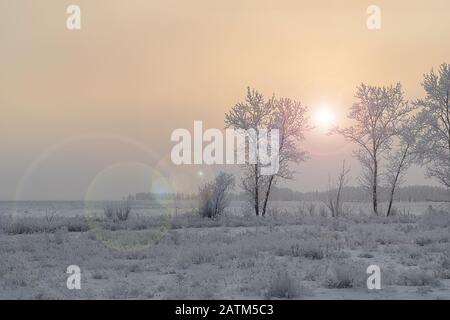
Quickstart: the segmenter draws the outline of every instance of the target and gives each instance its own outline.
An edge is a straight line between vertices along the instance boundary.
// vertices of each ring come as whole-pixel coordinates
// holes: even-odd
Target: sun
[[[315,110],[313,118],[314,123],[314,127],[315,126],[323,130],[327,130],[331,128],[335,123],[335,115],[331,106],[327,105],[321,105]]]

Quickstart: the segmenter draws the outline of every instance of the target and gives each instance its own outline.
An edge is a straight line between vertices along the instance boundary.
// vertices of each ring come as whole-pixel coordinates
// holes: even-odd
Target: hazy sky
[[[170,133],[177,128],[192,129],[194,120],[203,120],[205,126],[223,128],[224,114],[237,102],[243,99],[247,86],[252,86],[267,95],[285,96],[300,100],[313,111],[325,105],[335,113],[337,124],[343,124],[357,85],[361,82],[385,86],[400,81],[409,100],[424,95],[420,85],[422,75],[443,62],[450,62],[450,2],[446,0],[365,1],[237,0],[218,1],[206,0],[40,0],[0,0],[0,199],[87,199],[99,197],[115,197],[129,191],[169,190],[195,192],[198,183],[211,177],[217,167],[195,166],[172,167],[170,160]],[[329,173],[335,174],[344,158],[352,164],[352,178],[358,176],[359,166],[351,157],[351,147],[340,138],[327,136],[319,129],[308,134],[305,146],[312,158],[299,167],[297,179],[288,185],[299,190],[325,189]],[[69,4],[79,4],[82,14],[82,30],[70,31],[66,28],[66,9]],[[382,27],[378,32],[366,28],[367,8],[372,3],[381,7]],[[424,179],[421,169],[414,168],[409,172],[407,184],[423,184],[433,182]]]

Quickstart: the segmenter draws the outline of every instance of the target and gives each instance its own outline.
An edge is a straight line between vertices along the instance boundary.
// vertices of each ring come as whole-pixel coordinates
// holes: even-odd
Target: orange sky
[[[214,168],[172,168],[168,158],[171,149],[170,134],[176,128],[192,128],[193,120],[204,120],[205,126],[222,128],[225,112],[243,98],[246,86],[253,86],[267,95],[275,94],[301,100],[313,109],[326,102],[332,108],[342,124],[359,82],[386,85],[401,81],[409,100],[424,95],[420,86],[422,74],[450,58],[450,2],[446,0],[412,1],[374,1],[229,0],[225,1],[185,0],[79,0],[73,1],[51,0],[0,0],[0,173],[0,199],[81,199],[107,169],[125,162],[138,177],[143,163],[155,171],[172,173],[167,179],[178,191],[195,191],[197,183],[210,176]],[[349,146],[339,138],[331,138],[316,130],[309,135],[305,147],[311,152],[312,160],[301,165],[298,179],[288,185],[300,190],[324,189],[329,173],[335,173],[342,160],[351,158]],[[82,9],[82,31],[66,30],[66,6],[77,3]],[[366,28],[367,6],[374,3],[382,9],[382,30],[373,32]],[[408,183],[429,183],[415,167],[410,173]],[[353,178],[358,174],[358,164],[352,160]],[[134,188],[143,187],[139,181]],[[199,170],[206,173],[200,177]]]

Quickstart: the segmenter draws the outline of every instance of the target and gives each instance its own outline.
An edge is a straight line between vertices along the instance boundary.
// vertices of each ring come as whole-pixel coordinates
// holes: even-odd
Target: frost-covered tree
[[[269,99],[265,99],[263,95],[257,91],[248,88],[245,101],[235,105],[225,117],[225,124],[227,128],[242,130],[279,129],[279,139],[278,150],[270,150],[271,153],[277,152],[278,156],[279,169],[275,174],[267,175],[261,175],[261,162],[259,158],[259,153],[256,153],[256,163],[252,164],[247,163],[242,166],[242,177],[241,181],[243,190],[247,194],[256,215],[265,215],[272,188],[276,183],[278,178],[289,179],[293,177],[293,171],[290,167],[290,163],[297,163],[306,160],[306,153],[300,150],[299,144],[304,138],[304,132],[309,128],[308,124],[308,120],[306,116],[307,110],[300,102],[285,98],[275,99],[274,95]],[[252,141],[259,145],[261,141]],[[256,139],[260,139],[258,134]]]
[[[243,130],[248,130],[262,128],[267,128],[270,123],[271,117],[273,110],[274,98],[266,100],[261,93],[248,87],[245,101],[237,103],[225,117],[225,124],[227,128],[231,128]],[[249,197],[256,215],[259,215],[262,196],[263,192],[264,176],[261,175],[260,162],[256,160],[256,163],[243,165],[243,177],[241,180],[243,190]],[[252,141],[252,143],[257,143],[256,141]]]
[[[404,99],[401,84],[397,82],[396,86],[381,87],[362,84],[358,86],[355,96],[357,102],[352,105],[348,118],[355,123],[345,128],[337,128],[333,130],[334,133],[341,134],[346,140],[356,144],[358,148],[354,152],[355,157],[360,161],[364,172],[361,176],[361,183],[371,192],[373,212],[378,215],[378,190],[380,171],[380,163],[384,154],[390,150],[392,139],[398,134],[399,126],[413,109]]]
[[[397,189],[403,181],[404,176],[409,167],[416,161],[417,157],[416,146],[416,142],[418,131],[418,123],[417,118],[413,117],[411,119],[407,119],[401,124],[396,137],[396,145],[389,150],[386,156],[387,163],[385,176],[388,190],[389,190],[389,201],[386,216],[390,216],[392,211],[392,207],[395,193]]]
[[[415,101],[415,105],[422,109],[419,114],[420,124],[420,132],[417,149],[420,155],[420,160],[426,167],[428,176],[436,179],[442,184],[450,189],[450,65],[445,63],[440,66],[438,73],[436,73],[432,70],[429,74],[425,74],[422,85],[425,90],[426,94],[425,98]]]
[[[278,152],[279,158],[279,169],[276,174],[268,176],[265,188],[265,193],[262,211],[262,215],[265,215],[272,186],[276,184],[277,178],[288,179],[292,179],[295,171],[291,168],[291,164],[303,162],[307,159],[307,153],[300,148],[300,144],[304,139],[304,132],[310,129],[307,116],[307,108],[297,101],[292,100],[288,98],[281,98],[274,101],[274,109],[270,125],[270,129],[279,129],[279,148]]]

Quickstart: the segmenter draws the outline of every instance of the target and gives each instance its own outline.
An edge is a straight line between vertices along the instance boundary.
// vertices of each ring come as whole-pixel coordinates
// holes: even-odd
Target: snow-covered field
[[[95,201],[91,202],[77,201],[35,201],[13,202],[0,202],[0,216],[6,216],[10,215],[18,217],[45,217],[49,215],[55,216],[74,217],[86,215],[86,211],[92,210],[102,214],[105,207],[114,202],[108,201]],[[182,201],[135,201],[129,202],[135,215],[155,216],[161,214],[161,209],[169,208],[173,214],[180,213],[195,209],[199,201],[191,200],[184,200]],[[318,214],[322,211],[327,211],[325,203],[317,201],[271,201],[270,206],[278,211],[296,213],[303,211],[313,211]],[[438,202],[395,202],[394,206],[400,214],[404,214],[421,215],[431,206],[435,209],[443,210],[449,207],[450,203]],[[370,210],[370,203],[358,202],[344,202],[343,206],[350,214],[369,214]],[[247,204],[242,201],[232,201],[229,206],[228,210],[236,214],[242,214],[244,208]],[[386,211],[387,203],[379,203],[381,213]]]
[[[142,204],[132,209],[131,217],[126,221],[110,221],[100,216],[86,216],[85,205],[54,204],[51,210],[44,210],[49,205],[29,204],[27,208],[15,205],[16,213],[11,215],[11,203],[0,205],[0,298],[63,299],[105,298],[110,299],[134,298],[153,299],[268,299],[288,298],[302,299],[450,299],[450,211],[446,203],[416,203],[400,204],[395,216],[387,218],[367,215],[368,204],[348,204],[348,216],[330,219],[320,203],[275,203],[268,217],[256,218],[245,210],[238,214],[241,203],[234,203],[229,213],[216,220],[203,219],[188,210],[194,203],[186,203],[176,209],[176,215],[162,217],[154,213],[146,215]],[[69,290],[66,285],[67,277],[66,270],[69,265],[78,265],[81,270],[81,290]],[[368,265],[378,265],[381,270],[382,290],[367,290]],[[64,205],[74,210],[60,212]]]

